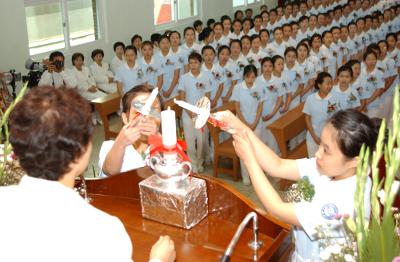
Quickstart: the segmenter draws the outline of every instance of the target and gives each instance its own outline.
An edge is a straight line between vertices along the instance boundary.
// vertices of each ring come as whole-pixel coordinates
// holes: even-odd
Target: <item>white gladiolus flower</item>
[[[340,254],[341,250],[342,249],[340,245],[336,244],[332,246],[330,250],[331,250],[332,254],[336,254],[334,255]]]
[[[352,255],[348,254],[347,253],[344,257],[345,261],[348,262],[354,262],[355,261]]]
[[[384,190],[382,189],[380,190],[379,190],[377,195],[378,195],[379,200],[382,205],[384,205],[386,201],[386,195]]]
[[[331,253],[326,250],[322,250],[324,251],[320,252],[320,258],[324,261],[328,261],[330,259]]]

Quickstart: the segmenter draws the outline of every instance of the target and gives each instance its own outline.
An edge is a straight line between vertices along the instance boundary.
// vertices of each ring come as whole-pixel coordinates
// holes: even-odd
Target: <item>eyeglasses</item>
[[[132,107],[138,111],[140,112],[144,106],[145,104],[145,102],[137,101],[139,100],[134,100],[133,102],[132,100],[131,107]],[[162,117],[161,116],[159,109],[160,110],[159,108],[151,107],[149,115],[151,117],[158,118]]]

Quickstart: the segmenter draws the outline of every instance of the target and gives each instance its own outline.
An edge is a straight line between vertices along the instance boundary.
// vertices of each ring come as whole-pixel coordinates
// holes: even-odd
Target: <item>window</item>
[[[155,25],[160,25],[178,21],[184,19],[193,17],[198,16],[199,12],[199,7],[198,0],[154,0],[154,21]]]
[[[236,7],[245,6],[253,4],[258,3],[261,1],[259,0],[233,0],[233,7]]]
[[[30,55],[38,54],[70,47],[94,41],[99,38],[97,11],[97,0],[25,0],[25,9]]]

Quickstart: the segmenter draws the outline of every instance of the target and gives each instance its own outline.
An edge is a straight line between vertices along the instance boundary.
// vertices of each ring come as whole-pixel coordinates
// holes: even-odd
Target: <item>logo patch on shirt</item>
[[[338,209],[336,205],[332,203],[327,203],[329,204],[325,204],[321,209],[321,213],[322,217],[323,217],[328,220],[333,220],[338,214]]]

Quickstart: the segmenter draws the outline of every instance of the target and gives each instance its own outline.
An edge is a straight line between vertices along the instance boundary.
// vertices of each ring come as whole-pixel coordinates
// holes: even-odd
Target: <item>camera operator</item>
[[[65,59],[63,53],[59,52],[60,51],[55,51],[50,54],[49,60],[44,62],[47,66],[47,70],[43,73],[39,82],[38,86],[52,86],[57,88],[63,86],[70,88],[77,88],[77,81],[73,73],[69,70],[64,70],[64,61]]]

